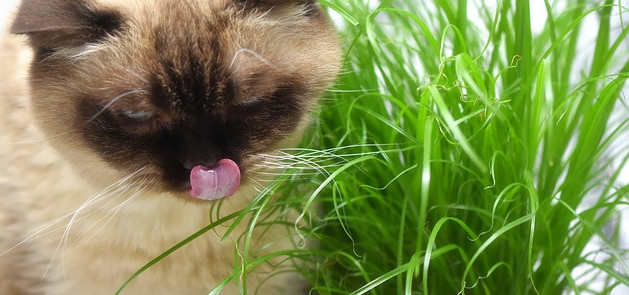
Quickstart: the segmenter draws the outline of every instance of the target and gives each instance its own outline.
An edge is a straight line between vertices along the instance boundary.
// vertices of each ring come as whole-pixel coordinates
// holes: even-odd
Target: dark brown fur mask
[[[31,84],[33,108],[40,127],[59,150],[88,176],[97,179],[116,177],[144,169],[158,176],[163,187],[179,193],[189,185],[190,168],[198,164],[213,166],[221,158],[233,159],[246,176],[255,161],[253,155],[270,152],[298,139],[313,105],[338,72],[340,56],[339,46],[329,22],[317,3],[304,0],[247,0],[23,0],[12,29],[12,33],[27,34],[34,53],[31,71]]]

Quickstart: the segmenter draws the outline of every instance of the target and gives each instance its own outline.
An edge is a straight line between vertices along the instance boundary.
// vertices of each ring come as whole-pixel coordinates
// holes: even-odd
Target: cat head
[[[222,189],[230,192],[194,193],[203,198],[212,199],[233,193],[234,185],[220,185],[221,179],[250,174],[261,159],[258,155],[291,145],[298,141],[312,109],[321,93],[334,81],[340,66],[340,50],[336,36],[326,16],[315,1],[298,0],[23,0],[12,28],[13,33],[27,35],[33,54],[30,76],[33,109],[40,127],[59,151],[89,178],[110,181],[133,173],[153,175],[159,187],[177,194],[189,192],[195,184],[201,189]],[[208,172],[218,176],[219,185],[213,182]]]

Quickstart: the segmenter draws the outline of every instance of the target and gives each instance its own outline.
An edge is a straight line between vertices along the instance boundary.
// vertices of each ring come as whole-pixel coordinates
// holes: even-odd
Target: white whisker
[[[107,207],[112,203],[116,202],[120,197],[126,195],[124,194],[138,182],[136,180],[130,184],[120,187],[114,191],[99,198],[109,200],[104,204],[85,215],[75,220],[70,220],[67,225],[62,238],[64,246],[63,249],[67,248],[68,239],[71,226],[75,223],[90,216]],[[73,217],[75,217],[89,206],[87,203],[86,206],[81,208],[77,211]],[[106,217],[103,217],[96,222],[98,222]],[[75,240],[77,240],[81,237],[80,237]]]
[[[31,240],[35,238],[40,236],[44,236],[66,227],[65,225],[53,229],[45,233],[43,232],[47,230],[51,227],[65,219],[74,215],[78,212],[75,210],[42,225],[34,229],[32,233],[10,248],[0,253],[0,257],[5,255],[18,247]],[[117,185],[138,173],[138,171],[131,175],[126,178],[124,178],[113,184],[103,189],[96,194],[101,195],[107,192]],[[78,221],[90,215],[90,214],[83,216],[76,221]]]
[[[249,176],[246,177],[253,183],[253,187],[258,193],[258,194],[262,193],[265,186],[264,186],[258,182],[258,181],[253,178]]]
[[[257,167],[267,168],[282,169],[299,169],[304,170],[311,169],[312,165],[316,164],[318,169],[340,167],[345,163],[332,163],[324,165],[309,161],[299,161],[301,162],[285,163],[280,162],[276,163],[261,163],[251,165]]]
[[[133,200],[143,192],[147,182],[148,177],[145,177],[136,189],[134,193],[125,200],[116,206],[112,208],[113,212],[108,214],[104,216],[87,229],[85,231],[82,235],[78,237],[76,242],[83,240],[83,237],[95,226],[101,221],[108,216],[110,216],[101,227],[92,234],[89,238],[85,239],[85,242],[88,242],[96,236],[105,226],[111,222],[111,221],[124,206],[129,203]]]
[[[73,212],[72,212],[53,220],[43,225],[36,228],[34,233],[31,234],[27,237],[21,241],[10,248],[1,253],[0,252],[0,257],[8,253],[13,250],[32,239],[39,235],[41,233],[57,223],[70,216],[75,213]]]
[[[124,97],[134,94],[141,93],[145,93],[148,91],[141,89],[136,89],[124,93],[117,96],[112,99],[104,106],[94,115],[87,121],[90,122],[97,118],[100,115],[108,108],[112,105],[117,101]]]
[[[279,176],[283,176],[287,174],[288,173],[276,172],[261,172],[255,171],[251,173],[255,173],[256,175],[269,176],[275,176],[273,177]],[[294,171],[290,171],[290,174],[293,175],[306,176],[310,176],[321,175],[321,173],[317,172],[307,172],[309,173],[304,172]]]
[[[54,139],[67,134],[73,133],[73,131],[66,131],[68,132],[63,132],[48,136],[45,138],[38,138],[36,139],[19,141],[9,142],[9,144],[13,145],[17,145],[36,144],[46,142],[50,139]]]
[[[141,168],[99,191],[98,193],[87,200],[76,210],[65,217],[71,217],[68,223],[65,227],[65,229],[55,251],[42,276],[42,281],[44,280],[53,264],[62,247],[67,245],[67,241],[72,225],[76,222],[88,217],[96,212],[95,210],[84,216],[77,218],[80,213],[86,208],[93,204],[105,199],[115,193],[121,190],[126,190],[130,185],[121,186],[127,181],[132,178],[146,168],[146,166]],[[54,230],[53,231],[63,228],[63,226]],[[63,263],[61,268],[64,268]]]
[[[125,69],[125,71],[132,75],[136,78],[142,82],[147,83],[148,85],[149,81],[137,73],[129,69]]]
[[[235,62],[237,57],[242,53],[247,53],[259,60],[266,65],[272,68],[276,68],[276,66],[267,59],[260,54],[250,49],[246,48],[242,48],[237,51],[236,52],[233,57],[229,67],[231,69],[233,66]]]

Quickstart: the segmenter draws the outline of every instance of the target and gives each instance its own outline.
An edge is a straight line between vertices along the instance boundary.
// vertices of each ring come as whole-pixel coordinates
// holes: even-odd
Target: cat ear
[[[97,39],[112,31],[117,30],[120,26],[120,15],[114,12],[96,12],[89,8],[83,1],[77,0],[23,0],[20,6],[10,31],[15,34],[25,34],[30,36],[34,45],[49,46],[77,45]]]

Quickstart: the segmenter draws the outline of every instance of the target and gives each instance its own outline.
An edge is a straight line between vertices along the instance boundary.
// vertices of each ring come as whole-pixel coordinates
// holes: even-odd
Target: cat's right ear
[[[56,47],[75,46],[98,39],[109,33],[120,28],[120,15],[110,11],[94,11],[81,0],[23,0],[20,6],[10,31],[15,34],[24,34],[29,36],[33,46],[50,47]]]

